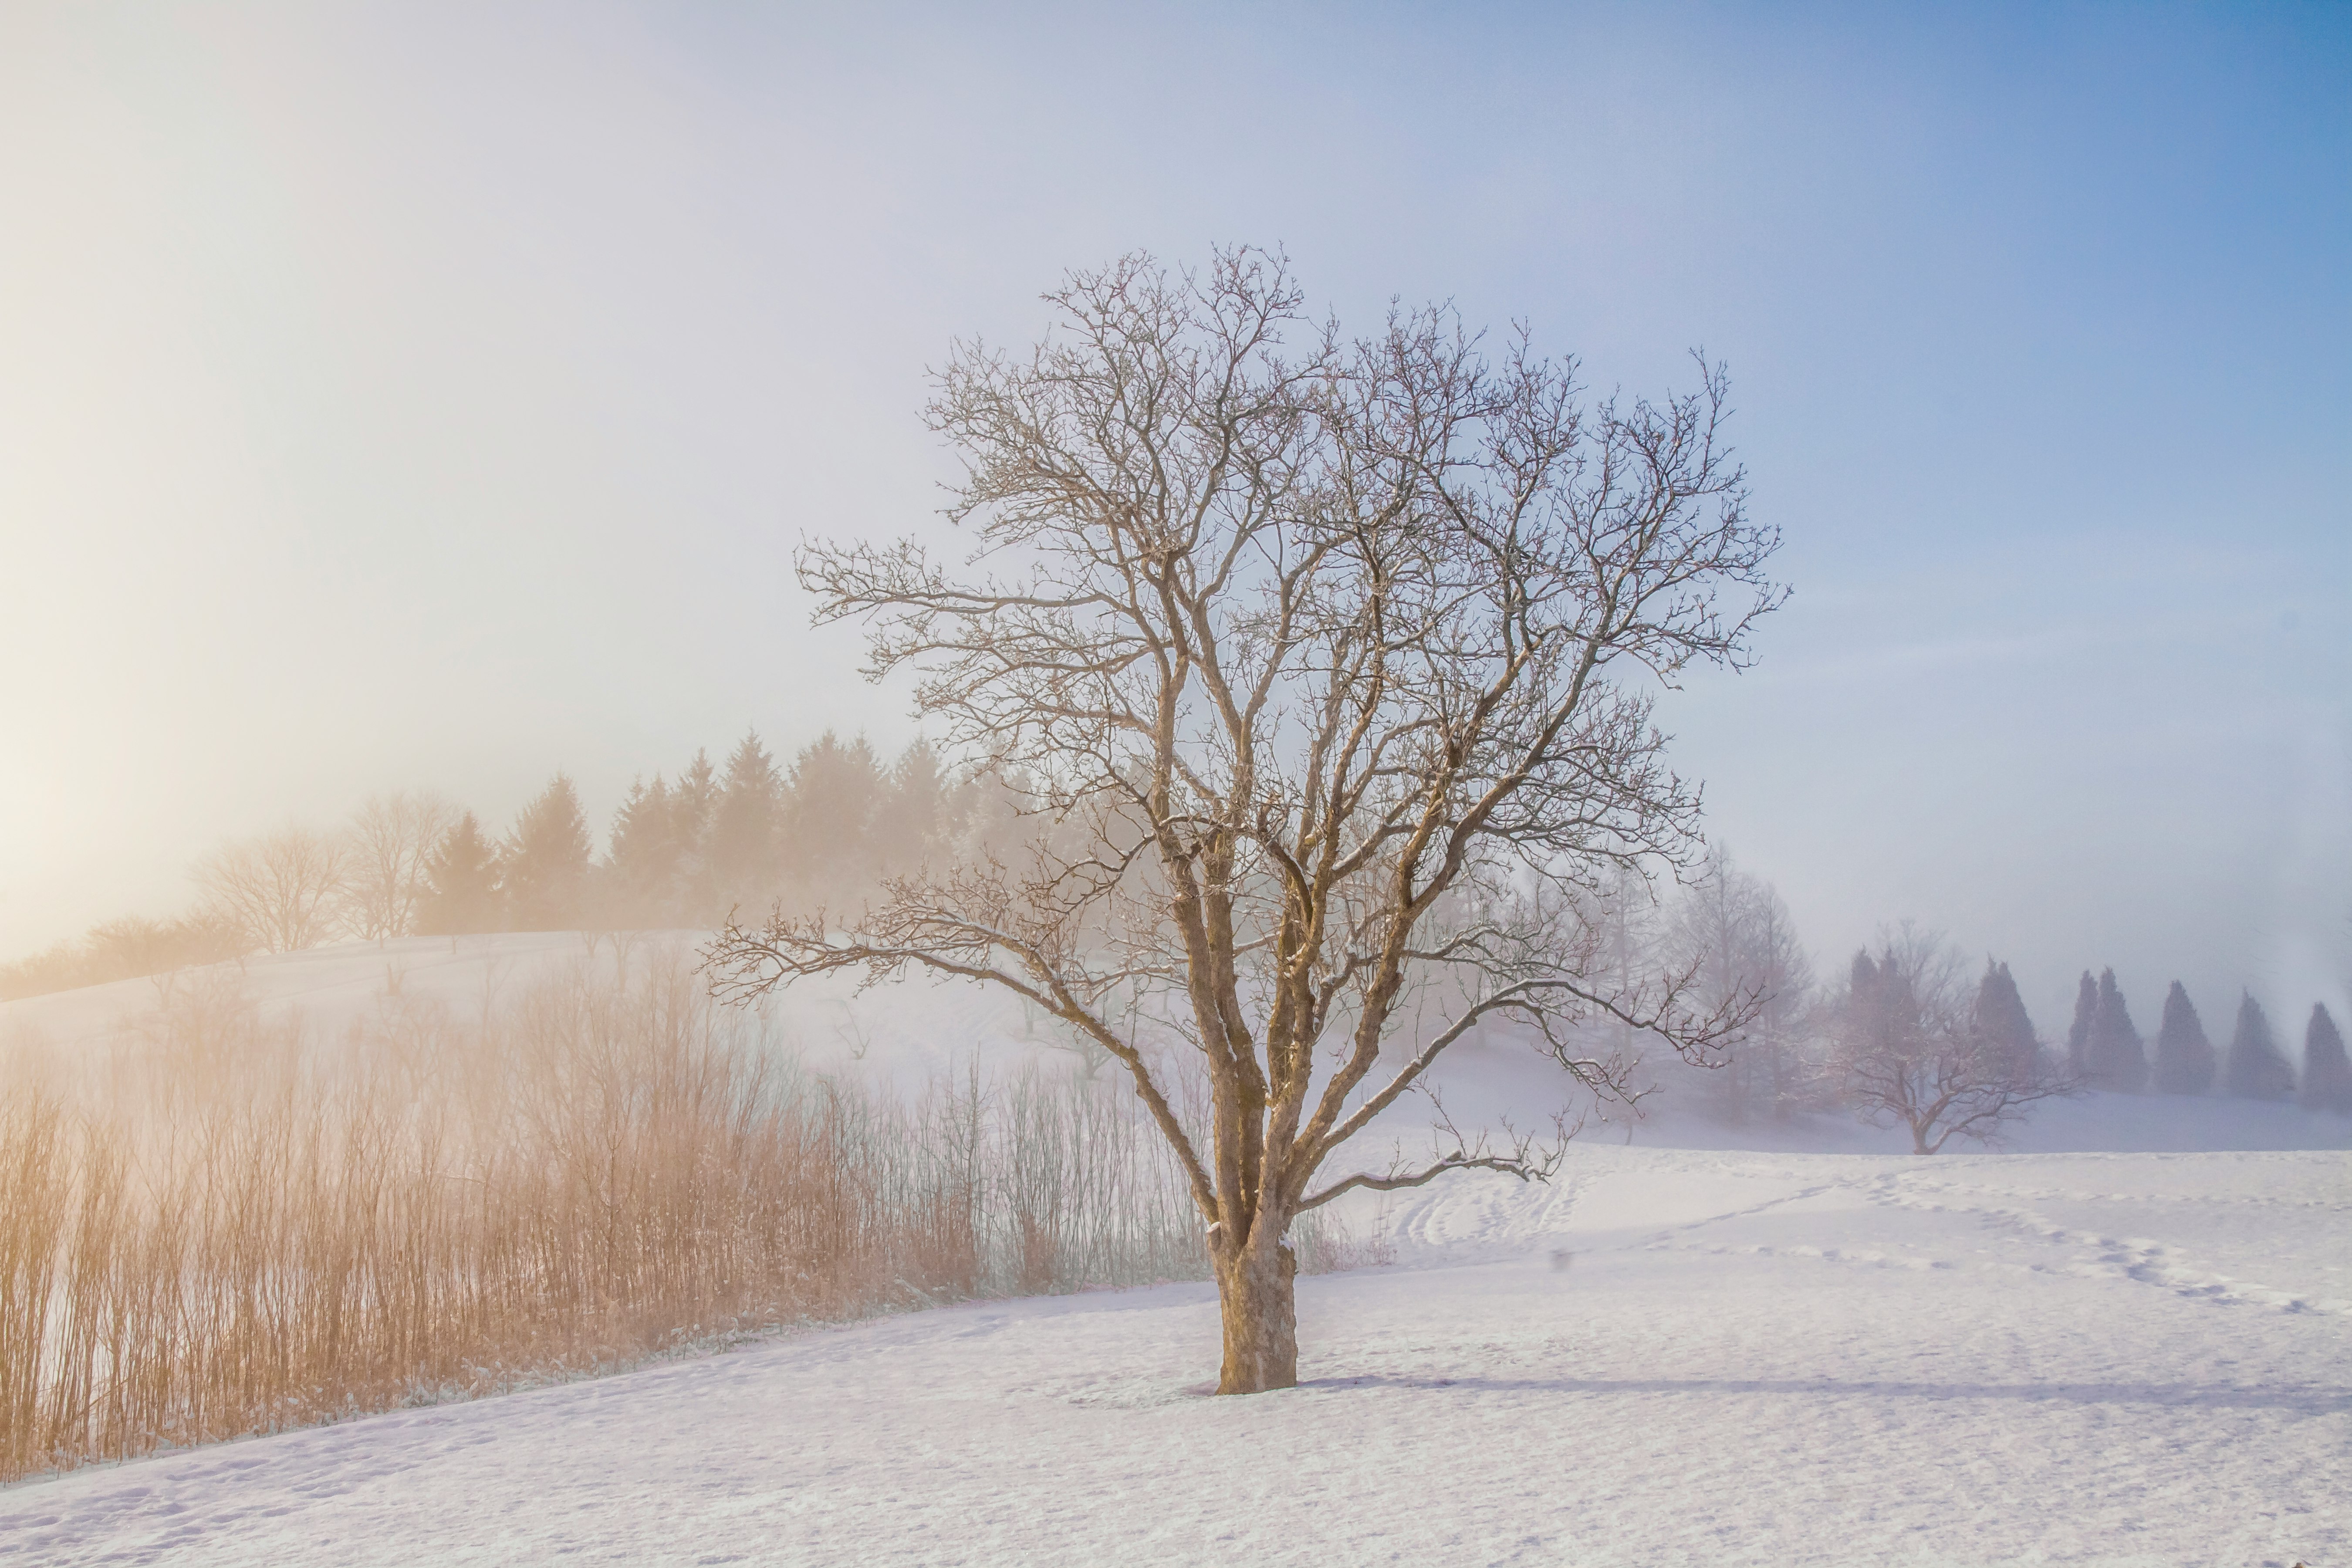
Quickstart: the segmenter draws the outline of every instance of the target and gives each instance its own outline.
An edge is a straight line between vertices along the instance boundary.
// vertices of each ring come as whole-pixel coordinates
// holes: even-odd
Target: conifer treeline
[[[2111,967],[2095,977],[2084,973],[2063,1056],[2064,1069],[2084,1088],[2116,1092],[2297,1100],[2303,1107],[2352,1116],[2352,1065],[2336,1025],[2324,1005],[2315,1004],[2305,1031],[2304,1068],[2301,1077],[2275,1040],[2263,1010],[2250,993],[2243,993],[2226,1058],[2215,1050],[2181,982],[2170,983],[2152,1052],[2136,1027]],[[1989,965],[1975,1004],[1976,1026],[2027,1061],[2040,1047],[2005,963]]]
[[[2216,1052],[2182,984],[2172,982],[2164,1004],[2152,1059],[2124,1000],[2111,968],[2095,979],[2086,970],[2079,982],[2075,1011],[2066,1044],[2066,1065],[2089,1089],[2198,1096],[2217,1090],[2229,1097],[2275,1100],[2294,1098],[2305,1106],[2352,1116],[2352,1073],[2336,1025],[2324,1005],[2315,1004],[2305,1029],[2305,1065],[2301,1079],[2273,1036],[2265,1012],[2249,992],[2242,994],[2226,1058]]]
[[[1596,971],[1621,984],[1656,969],[1686,976],[1688,1004],[1704,1010],[1752,997],[1756,1016],[1718,1068],[1686,1076],[1686,1093],[1718,1119],[1734,1123],[1853,1107],[1853,1057],[1861,1045],[1927,1062],[1935,1023],[1973,1075],[2022,1084],[2044,1079],[2111,1092],[2283,1100],[2352,1116],[2352,1060],[2326,1006],[2315,1005],[2305,1028],[2301,1074],[2273,1038],[2266,1016],[2251,994],[2243,995],[2227,1055],[2217,1051],[2182,984],[2170,984],[2152,1051],[2136,1026],[2114,970],[2082,974],[2074,1018],[2062,1046],[2040,1037],[2007,963],[1989,957],[1973,978],[1954,969],[1935,989],[1943,992],[1940,1021],[1915,974],[1890,979],[1885,955],[1862,952],[1828,984],[1818,977],[1774,889],[1717,851],[1707,858],[1671,902],[1659,903],[1637,879],[1601,893],[1594,910]],[[1643,1047],[1636,1030],[1605,1019],[1592,1026],[1596,1049],[1632,1055]]]
[[[702,751],[675,774],[634,782],[614,815],[601,858],[573,784],[561,773],[526,805],[504,837],[491,840],[470,812],[459,816],[427,861],[415,930],[424,935],[536,930],[708,928],[737,910],[762,911],[778,900],[798,909],[841,908],[867,895],[880,881],[962,849],[970,838],[1002,837],[1013,814],[1002,790],[952,775],[934,749],[919,741],[887,764],[863,736],[845,741],[829,731],[782,768],[755,733],[747,734],[718,768]]]
[[[1013,785],[961,774],[920,741],[887,763],[862,735],[846,741],[829,731],[782,767],[755,733],[747,734],[719,768],[701,751],[674,774],[634,782],[612,820],[602,854],[572,780],[560,772],[501,835],[439,796],[412,791],[373,797],[332,833],[295,826],[220,846],[194,868],[202,897],[194,911],[176,920],[121,919],[0,969],[0,1000],[129,978],[263,952],[299,950],[339,940],[570,929],[709,929],[737,910],[754,917],[779,900],[797,910],[851,909],[887,879],[950,856],[1011,852],[1036,824],[1020,814]]]

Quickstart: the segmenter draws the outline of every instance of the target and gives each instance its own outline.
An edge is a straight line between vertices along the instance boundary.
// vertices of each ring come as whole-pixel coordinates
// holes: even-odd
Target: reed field
[[[184,973],[164,986],[135,1041],[92,1061],[12,1065],[0,1119],[0,1479],[584,1374],[747,1335],[975,1296],[1032,1294],[1204,1276],[1199,1222],[1176,1168],[1118,1082],[1034,1068],[990,1079],[970,1066],[909,1091],[807,1070],[768,1020],[713,1006],[688,961],[615,951],[463,1016],[441,1001],[404,997],[393,974],[373,1014],[332,1033],[254,1005],[231,969]],[[1328,1231],[1298,1238],[1308,1268],[1359,1260]]]

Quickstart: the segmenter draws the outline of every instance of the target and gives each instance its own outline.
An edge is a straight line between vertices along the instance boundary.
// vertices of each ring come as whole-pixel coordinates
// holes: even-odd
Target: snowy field
[[[1676,1116],[1589,1136],[1549,1189],[1470,1173],[1392,1203],[1393,1265],[1301,1281],[1302,1387],[1244,1400],[1203,1397],[1218,1353],[1213,1291],[1192,1285],[943,1309],[793,1337],[606,1379],[180,1453],[0,1489],[0,1559],[54,1563],[2352,1563],[2352,1142],[2343,1122],[2281,1108],[2150,1100],[2060,1106],[2019,1152],[1919,1159],[1883,1152],[1876,1134],[1811,1129],[1846,1152],[1707,1148],[1704,1124]],[[255,966],[257,990],[330,1013],[383,982],[373,949]],[[0,1008],[0,1037],[64,1054],[94,1047],[107,1007],[87,992]],[[916,1003],[892,1026],[812,1000],[803,1032],[850,1040],[870,1064],[915,1049]],[[555,939],[507,938],[515,969],[558,954]],[[438,974],[455,1005],[481,985],[456,962]],[[1486,1062],[1487,1098],[1506,1100],[1517,1069]],[[403,985],[436,984],[420,952]]]

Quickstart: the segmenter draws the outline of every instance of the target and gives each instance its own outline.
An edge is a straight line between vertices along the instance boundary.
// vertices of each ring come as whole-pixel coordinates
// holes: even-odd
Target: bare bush
[[[206,964],[241,956],[253,947],[239,924],[215,912],[201,911],[180,920],[162,921],[134,916],[101,922],[79,941],[62,942],[28,959],[0,965],[0,1001],[160,973],[194,965]]]
[[[802,1074],[757,1021],[718,1013],[683,965],[638,960],[625,978],[588,968],[526,993],[478,1026],[389,991],[376,1016],[330,1040],[261,1012],[218,973],[173,986],[136,1055],[51,1092],[11,1094],[0,1144],[0,1479],[409,1404],[512,1387],[803,1320],[837,1319],[961,1296],[1197,1277],[1205,1271],[1181,1170],[1114,1098],[1070,1080],[942,1079],[912,1104]]]
[[[192,875],[204,893],[206,914],[233,922],[256,946],[273,953],[320,946],[337,931],[352,863],[350,847],[341,839],[290,824],[261,837],[227,842],[199,861]]]

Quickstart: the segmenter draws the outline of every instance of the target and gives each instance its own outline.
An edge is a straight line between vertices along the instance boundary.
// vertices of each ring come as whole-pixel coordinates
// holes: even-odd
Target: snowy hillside
[[[0,1558],[54,1563],[2070,1563],[2315,1564],[2352,1559],[2352,1126],[2284,1107],[2108,1096],[2050,1109],[2013,1152],[1915,1158],[1846,1123],[1725,1131],[1683,1112],[1591,1129],[1549,1188],[1471,1173],[1351,1215],[1387,1236],[1394,1263],[1300,1281],[1303,1387],[1241,1400],[1203,1398],[1218,1356],[1213,1293],[1195,1284],[946,1308],[789,1337],[609,1378],[221,1445],[0,1489]],[[321,1037],[392,990],[463,1009],[588,950],[579,936],[529,936],[331,950],[250,964],[241,982],[267,1008],[299,1007]],[[1007,1064],[1054,1049],[1017,1012],[920,986],[875,994],[802,993],[782,1019],[787,1035],[835,1066],[888,1075],[929,1070],[954,1048]],[[156,988],[142,981],[0,1007],[0,1043],[68,1072],[79,1058],[134,1052]],[[1463,1118],[1523,1106],[1548,1087],[1538,1064],[1497,1045],[1456,1066],[1449,1102]]]
[[[1201,1397],[1217,1354],[1211,1293],[1193,1286],[952,1308],[803,1336],[611,1379],[223,1446],[0,1492],[0,1554],[51,1563],[2330,1563],[2352,1552],[2352,1159],[2335,1153],[1899,1158],[1713,1153],[1590,1146],[1552,1191],[1462,1177],[1395,1209],[1398,1265],[1301,1282],[1304,1387],[1238,1401]]]

